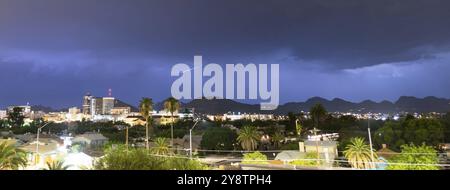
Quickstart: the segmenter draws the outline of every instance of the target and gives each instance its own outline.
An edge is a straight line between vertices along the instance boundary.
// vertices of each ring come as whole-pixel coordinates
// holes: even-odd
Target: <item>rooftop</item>
[[[91,140],[108,140],[108,138],[107,138],[100,133],[86,132],[88,133],[86,133],[79,135],[75,136],[75,138],[85,138]]]
[[[320,146],[337,146],[337,141],[318,141],[318,144]],[[317,142],[317,141],[304,141],[304,145],[307,146],[316,146]]]

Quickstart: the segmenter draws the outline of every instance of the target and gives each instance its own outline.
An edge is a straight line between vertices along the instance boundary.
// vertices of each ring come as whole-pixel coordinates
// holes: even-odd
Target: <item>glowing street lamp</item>
[[[189,130],[189,137],[190,135],[189,144],[190,144],[189,147],[190,145],[189,152],[190,158],[192,158],[192,131],[196,126],[198,124],[199,120],[198,120],[194,123],[193,127]]]
[[[37,129],[36,145],[36,158],[39,154],[39,135],[43,127],[44,127],[50,123],[47,123]],[[37,158],[36,161],[37,163]]]

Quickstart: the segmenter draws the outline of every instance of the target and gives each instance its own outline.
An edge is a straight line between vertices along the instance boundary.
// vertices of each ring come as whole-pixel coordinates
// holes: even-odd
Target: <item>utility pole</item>
[[[314,141],[316,141],[316,145],[317,159],[316,158],[317,166],[321,165],[320,164],[320,160],[319,162],[320,157],[319,150],[319,142],[320,138],[319,138]],[[313,131],[312,131],[314,135],[317,139],[317,136],[318,138],[317,133],[319,130],[318,130],[314,127]]]
[[[135,126],[130,126],[126,125],[126,140],[125,145],[126,143],[126,148],[128,151],[129,143],[129,129],[134,127]]]
[[[316,142],[317,159],[317,161],[316,159],[317,167],[321,166],[320,165],[320,160],[319,162],[320,157],[319,150],[319,144],[320,138],[318,138]],[[319,114],[317,114],[316,121],[316,125],[318,128],[319,124]],[[314,133],[317,138],[317,131],[318,131],[315,127],[314,129]]]
[[[128,150],[128,128],[130,127],[126,126],[126,142],[125,142],[127,150]]]
[[[371,136],[370,123],[370,114],[368,117],[368,132],[370,147],[371,155],[371,159],[373,163],[375,160],[374,161],[373,148]]]

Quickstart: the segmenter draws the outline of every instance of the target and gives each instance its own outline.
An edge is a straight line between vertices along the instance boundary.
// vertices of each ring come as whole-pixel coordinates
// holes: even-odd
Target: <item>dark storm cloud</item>
[[[426,46],[448,47],[450,28],[449,1],[321,1],[173,1],[110,1],[74,1],[64,0],[14,1],[2,0],[0,24],[2,28],[0,44],[26,48],[73,49],[89,49],[101,52],[106,51],[125,51],[174,55],[191,55],[195,53],[205,53],[239,56],[262,53],[283,48],[291,48],[295,55],[304,59],[323,60],[341,68],[356,67],[375,64],[416,59],[431,52],[415,52],[415,48]]]
[[[308,90],[306,94],[282,86],[282,100],[296,100],[310,96],[332,96],[336,94],[358,100],[367,95],[346,95],[345,91],[340,92],[323,90],[336,85],[326,81],[343,78],[342,82],[351,87],[355,72],[342,72],[351,70],[377,68],[381,64],[412,64],[417,67],[417,60],[439,60],[436,64],[446,66],[448,57],[436,58],[437,54],[449,52],[450,16],[450,1],[432,0],[428,1],[412,0],[399,1],[385,0],[312,1],[288,0],[273,1],[263,0],[232,1],[182,0],[134,0],[130,1],[116,0],[0,0],[0,75],[1,83],[14,91],[1,96],[8,100],[22,100],[27,98],[23,94],[38,92],[42,94],[36,100],[56,105],[49,99],[56,100],[35,85],[58,87],[58,94],[61,102],[77,103],[76,99],[85,91],[105,91],[111,86],[126,99],[133,101],[147,94],[161,98],[168,96],[171,80],[169,75],[171,65],[180,62],[192,62],[193,54],[203,54],[206,60],[222,64],[239,62],[280,63],[282,70],[282,81],[297,77],[298,73],[322,79],[309,87],[322,86],[324,89]],[[390,98],[405,94],[415,95],[420,93],[396,90],[399,86],[383,85],[390,94],[373,98]],[[11,75],[25,76],[15,82],[4,81]],[[408,78],[420,82],[425,76],[416,77],[411,74]],[[23,86],[32,83],[28,89],[16,90],[15,85]],[[448,96],[450,91],[439,91],[437,95]],[[450,80],[444,75],[440,76],[439,80]]]

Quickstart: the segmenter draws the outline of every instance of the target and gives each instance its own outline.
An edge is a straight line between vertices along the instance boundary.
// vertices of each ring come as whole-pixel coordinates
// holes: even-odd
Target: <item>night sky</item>
[[[178,62],[192,64],[194,55],[202,55],[205,63],[232,64],[239,63],[280,64],[280,102],[303,101],[315,95],[330,99],[337,97],[356,102],[367,99],[395,101],[399,96],[406,95],[419,97],[430,96],[450,98],[450,1],[416,0],[329,1],[241,0],[130,0],[0,0],[0,108],[12,104],[41,104],[58,108],[81,105],[82,97],[87,91],[99,97],[107,95],[108,88],[112,88],[114,96],[135,105],[141,97],[148,96],[159,102],[170,95],[170,87],[175,78],[170,76],[171,67]]]

